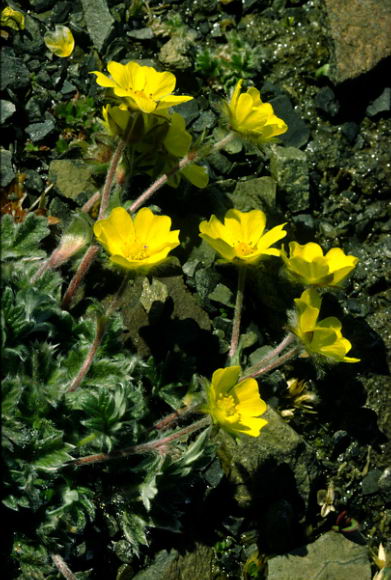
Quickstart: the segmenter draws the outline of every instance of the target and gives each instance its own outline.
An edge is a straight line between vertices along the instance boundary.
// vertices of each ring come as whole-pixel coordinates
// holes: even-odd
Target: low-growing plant
[[[334,247],[325,256],[319,245],[291,243],[288,251],[276,245],[287,235],[284,222],[268,230],[266,213],[256,208],[250,211],[229,210],[221,220],[215,214],[200,223],[199,236],[219,257],[218,262],[238,270],[238,285],[226,363],[204,378],[189,354],[186,375],[167,367],[167,360],[139,356],[126,336],[121,309],[129,308],[129,291],[141,280],[164,273],[170,253],[181,244],[181,230],[172,228],[171,217],[144,206],[164,184],[178,185],[180,175],[197,187],[206,187],[209,175],[201,160],[238,137],[261,147],[287,131],[286,123],[276,116],[271,105],[263,102],[255,86],[244,91],[239,79],[230,100],[222,105],[226,133],[219,142],[206,141],[195,149],[183,117],[170,109],[193,98],[174,95],[175,75],[133,62],[125,64],[108,62],[109,76],[94,70],[98,84],[111,90],[110,100],[103,110],[102,126],[116,143],[103,186],[73,219],[48,257],[43,247],[49,232],[46,218],[30,213],[19,224],[9,215],[3,216],[2,331],[3,364],[6,369],[3,391],[3,450],[5,466],[5,506],[11,519],[16,520],[11,553],[20,578],[52,578],[58,570],[64,577],[74,577],[70,569],[84,569],[77,577],[89,577],[85,569],[93,553],[96,531],[104,529],[107,546],[124,563],[135,561],[148,545],[151,527],[179,532],[190,486],[201,498],[206,492],[206,470],[215,459],[216,433],[220,428],[235,438],[262,436],[262,429],[267,429],[266,403],[260,396],[257,379],[299,356],[312,357],[316,365],[359,362],[357,358],[347,356],[352,344],[342,335],[341,323],[336,317],[320,318],[321,288],[339,286],[356,265],[357,259]],[[287,279],[292,277],[307,287],[292,307],[287,332],[280,342],[252,367],[246,366],[241,337],[241,314],[245,297],[246,276],[282,257]],[[130,170],[124,160],[128,154],[138,155],[137,171],[153,175],[160,169],[161,175],[132,202],[112,189],[119,171]],[[81,124],[94,104],[86,99],[85,109],[78,104],[57,109],[69,124]],[[95,294],[105,282],[115,293],[102,301]],[[96,221],[88,213],[98,201],[100,207]],[[83,282],[85,297],[74,306]],[[247,575],[256,577],[247,564]],[[171,413],[161,417],[168,405]]]

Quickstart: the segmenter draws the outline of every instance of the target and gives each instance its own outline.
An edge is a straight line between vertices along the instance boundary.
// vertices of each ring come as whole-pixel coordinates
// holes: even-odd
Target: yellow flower
[[[0,17],[0,24],[9,28],[16,30],[21,30],[25,28],[25,19],[24,14],[11,8],[12,7],[6,6],[2,11]]]
[[[116,264],[131,270],[147,269],[160,263],[166,258],[171,250],[179,245],[179,230],[171,230],[171,219],[167,216],[154,215],[150,209],[146,208],[139,210],[133,219],[124,208],[118,207],[113,209],[109,217],[98,221],[94,225],[94,233],[98,240],[110,255],[110,260]]]
[[[343,336],[341,330],[342,326],[340,321],[335,317],[329,317],[319,321],[318,320],[321,304],[321,299],[315,289],[308,289],[303,292],[300,298],[295,299],[296,309],[296,322],[291,328],[292,332],[301,340],[306,350],[309,354],[319,354],[337,362],[356,363],[361,359],[344,356],[351,350],[352,346],[350,342]]]
[[[292,241],[289,245],[289,259],[283,247],[281,250],[281,256],[290,274],[297,278],[304,284],[322,286],[338,286],[355,267],[359,259],[352,255],[346,255],[342,249],[338,248],[332,248],[324,255],[321,247],[317,244],[312,242],[302,245]]]
[[[202,412],[208,413],[212,416],[213,421],[225,430],[233,434],[244,434],[255,437],[259,435],[261,429],[267,424],[267,420],[260,417],[267,410],[267,405],[260,397],[257,382],[254,378],[249,378],[239,381],[239,377],[241,370],[239,366],[232,366],[223,369],[223,368],[216,370],[213,374],[211,383],[208,385],[207,396],[207,404],[202,408]]]
[[[261,210],[252,210],[246,213],[235,209],[230,209],[226,214],[223,223],[213,214],[208,222],[204,221],[199,225],[200,235],[223,259],[219,262],[231,262],[244,265],[257,264],[264,255],[280,256],[280,250],[269,247],[286,236],[287,232],[283,228],[285,224],[277,225],[265,234],[266,216]]]
[[[100,86],[113,88],[115,96],[126,98],[128,104],[130,108],[140,110],[145,113],[153,113],[191,100],[194,97],[188,96],[178,96],[172,95],[176,84],[176,78],[171,72],[158,72],[152,67],[146,66],[142,66],[135,62],[129,62],[124,65],[114,61],[110,61],[107,66],[111,78],[98,71],[91,71],[97,78],[97,82]]]
[[[44,42],[48,49],[54,54],[59,57],[64,58],[69,57],[73,51],[75,43],[74,38],[70,29],[66,26],[60,25],[56,25],[54,31],[46,33],[44,37]]]
[[[269,103],[263,103],[260,97],[260,93],[255,87],[251,87],[244,93],[240,93],[243,80],[239,80],[233,92],[230,102],[225,104],[225,110],[228,117],[231,128],[245,137],[258,143],[262,143],[272,140],[273,138],[286,132],[288,128],[285,122],[274,114],[273,106]]]

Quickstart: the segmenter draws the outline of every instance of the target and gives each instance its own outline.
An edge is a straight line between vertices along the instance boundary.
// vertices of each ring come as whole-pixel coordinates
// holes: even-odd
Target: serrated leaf
[[[43,455],[33,462],[34,467],[47,471],[52,471],[57,469],[63,465],[63,464],[72,459],[72,457],[68,452],[74,447],[69,444],[65,444],[63,448]]]
[[[33,213],[29,213],[24,221],[19,223],[15,223],[11,215],[7,214],[2,217],[2,259],[5,260],[27,257],[42,257],[46,255],[44,251],[39,249],[39,244],[49,233],[49,229],[47,225],[47,219],[42,216],[38,216]]]
[[[135,513],[131,513],[124,511],[122,515],[121,521],[123,532],[125,537],[128,541],[138,553],[138,545],[141,544],[147,546],[148,542],[146,536],[146,531],[148,524],[144,519]]]

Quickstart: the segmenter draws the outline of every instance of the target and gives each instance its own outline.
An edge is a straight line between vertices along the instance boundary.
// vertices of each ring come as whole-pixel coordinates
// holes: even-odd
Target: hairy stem
[[[72,464],[78,466],[107,461],[126,456],[136,454],[140,454],[162,450],[176,440],[193,433],[209,425],[210,421],[210,417],[205,417],[200,420],[180,430],[175,432],[170,435],[160,439],[114,451],[110,453],[102,453],[83,457],[69,462],[68,464]]]
[[[249,374],[242,378],[242,380],[252,377],[252,378],[256,378],[284,364],[288,361],[295,357],[300,351],[300,347],[294,347],[286,353],[278,358],[274,361],[267,365],[254,371],[249,373]]]
[[[52,554],[51,557],[54,564],[58,570],[66,580],[77,580],[75,575],[72,572],[62,557],[58,554]]]
[[[247,271],[245,267],[239,267],[238,278],[238,285],[235,306],[231,339],[230,347],[228,355],[231,360],[236,353],[238,345],[240,333],[240,328],[241,316],[243,304],[246,275]]]
[[[202,151],[196,152],[190,152],[180,160],[178,164],[170,171],[168,173],[161,176],[133,202],[129,209],[130,212],[134,212],[138,209],[157,191],[167,182],[170,177],[191,163],[196,161],[205,156]],[[222,139],[216,143],[208,150],[207,154],[219,150],[232,140],[235,134],[231,131]]]
[[[127,143],[126,140],[121,139],[118,144],[112,156],[102,192],[101,199],[101,203],[98,218],[99,220],[104,218],[109,204],[111,190],[116,171]]]
[[[100,317],[97,321],[95,337],[80,370],[69,386],[66,392],[73,392],[79,387],[82,381],[87,374],[92,364],[99,346],[100,346],[107,327],[108,319],[112,313],[117,307],[123,292],[126,287],[129,278],[128,274],[126,274],[116,294],[108,307],[104,317]]]
[[[91,245],[86,251],[80,263],[78,268],[69,285],[64,295],[62,302],[62,308],[67,310],[75,293],[81,282],[87,273],[93,262],[96,256],[99,251],[99,246],[95,245]]]
[[[278,356],[281,352],[295,340],[295,335],[290,332],[277,346],[266,354],[250,371],[255,372],[257,368],[262,366],[262,365]]]

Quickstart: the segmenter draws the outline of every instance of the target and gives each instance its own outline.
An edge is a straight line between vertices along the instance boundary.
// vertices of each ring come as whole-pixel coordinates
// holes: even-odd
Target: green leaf
[[[38,249],[41,241],[49,234],[49,230],[46,217],[38,216],[33,213],[29,213],[24,221],[19,223],[15,223],[11,215],[7,214],[2,217],[2,260],[25,258],[42,257],[46,255],[44,251]]]
[[[33,464],[37,468],[42,470],[49,471],[55,470],[62,466],[62,465],[73,458],[68,452],[75,446],[69,444],[65,444],[64,447],[40,456]]]
[[[146,533],[147,526],[151,524],[149,523],[137,514],[124,511],[122,515],[121,522],[123,532],[125,537],[132,546],[134,551],[137,556],[139,552],[139,544],[147,546],[148,544]]]
[[[182,169],[181,172],[186,179],[195,186],[201,189],[205,188],[208,184],[209,180],[208,172],[206,167],[192,163]]]

